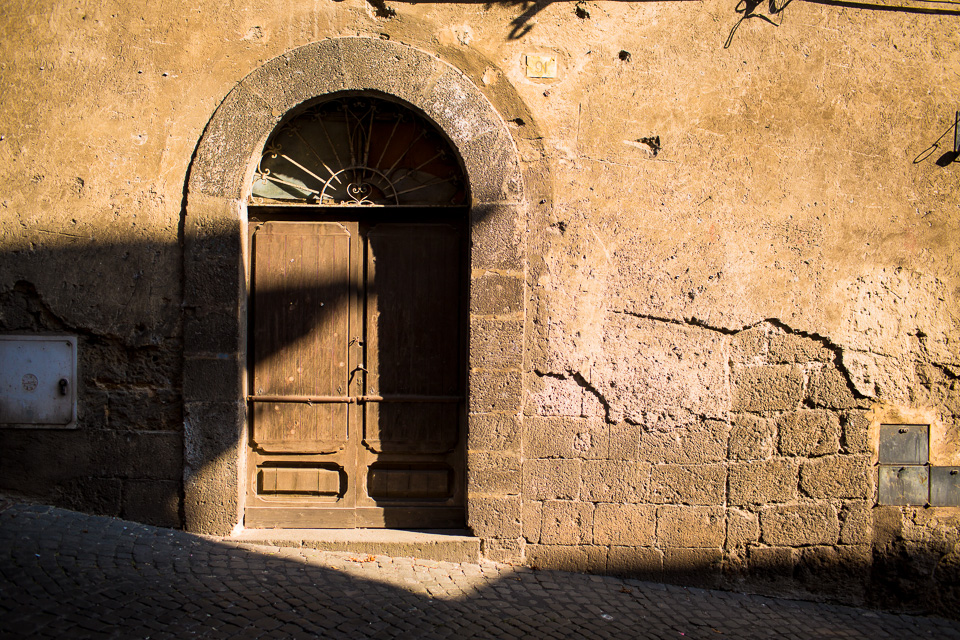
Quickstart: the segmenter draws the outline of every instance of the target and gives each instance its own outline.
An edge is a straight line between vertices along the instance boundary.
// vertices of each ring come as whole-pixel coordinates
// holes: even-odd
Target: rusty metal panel
[[[0,339],[0,423],[4,426],[21,426],[55,428],[72,428],[76,426],[76,337],[63,335],[2,335]]]
[[[960,467],[930,467],[930,506],[960,506]]]
[[[269,494],[332,495],[340,493],[341,475],[337,470],[326,468],[307,468],[261,467],[259,473],[260,494]]]
[[[879,463],[884,464],[921,465],[927,464],[929,453],[929,425],[894,425],[886,424],[881,425],[879,443]]]
[[[911,465],[881,465],[879,469],[879,501],[881,505],[912,505],[921,506],[927,504],[929,497],[929,468],[925,466]]]

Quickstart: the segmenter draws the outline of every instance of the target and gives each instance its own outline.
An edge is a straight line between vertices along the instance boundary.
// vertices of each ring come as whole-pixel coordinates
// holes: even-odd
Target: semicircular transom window
[[[253,181],[251,203],[258,204],[369,205],[392,206],[405,205],[434,206],[463,205],[467,199],[466,181],[457,157],[449,144],[432,123],[408,109],[389,101],[365,96],[337,98],[314,105],[279,127],[267,142]]]

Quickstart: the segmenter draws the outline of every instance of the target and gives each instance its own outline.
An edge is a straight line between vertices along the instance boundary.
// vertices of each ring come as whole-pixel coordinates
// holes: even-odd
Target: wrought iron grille
[[[466,202],[466,182],[457,157],[447,142],[432,123],[408,109],[386,100],[364,96],[336,98],[313,106],[282,125],[267,142],[253,180],[251,202],[255,204],[290,204],[395,206],[400,205],[439,206],[460,205]]]

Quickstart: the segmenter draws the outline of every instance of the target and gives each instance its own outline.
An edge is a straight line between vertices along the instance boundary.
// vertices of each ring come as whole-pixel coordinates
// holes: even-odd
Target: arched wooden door
[[[248,402],[249,446],[246,527],[336,527],[456,528],[464,526],[467,233],[462,173],[445,143],[426,121],[385,100],[348,96],[323,103],[283,125],[269,141],[254,184],[249,219],[251,291],[249,313],[251,359]]]

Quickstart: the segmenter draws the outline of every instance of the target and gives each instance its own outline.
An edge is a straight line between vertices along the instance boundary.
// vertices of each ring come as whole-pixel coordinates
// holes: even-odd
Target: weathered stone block
[[[243,85],[238,85],[223,101],[210,121],[198,147],[195,160],[191,166],[189,185],[191,198],[196,191],[207,195],[241,199],[246,186],[246,172],[248,163],[261,149],[267,137],[279,121],[282,114],[273,110],[259,95]]]
[[[474,267],[484,269],[501,269],[522,271],[524,265],[525,213],[520,205],[492,204],[481,204],[471,209],[471,236],[473,243],[471,259]]]
[[[762,357],[766,355],[768,339],[766,326],[758,326],[738,332],[730,339],[730,350],[731,360],[738,364],[759,364]]]
[[[754,547],[749,547],[748,558],[748,564],[751,572],[762,577],[788,577],[792,576],[800,553],[795,549],[788,547]]]
[[[85,384],[81,381],[78,391],[78,426],[84,430],[99,430],[107,428],[109,416],[109,391],[92,387]]]
[[[609,441],[607,458],[615,460],[637,460],[638,456],[640,439],[640,427],[629,423],[610,424],[607,431]]]
[[[535,376],[529,385],[530,395],[530,400],[527,404],[527,411],[542,416],[582,417],[583,407],[584,389],[577,381],[569,377]]]
[[[808,398],[813,406],[834,409],[849,409],[857,406],[857,401],[846,378],[835,368],[830,365],[810,374]]]
[[[663,552],[663,576],[666,581],[684,585],[705,588],[714,588],[720,585],[723,552],[719,549],[666,548]]]
[[[521,373],[517,371],[489,370],[475,370],[470,370],[469,377],[470,396],[469,401],[471,413],[484,413],[501,412],[514,413],[519,412],[521,404]]]
[[[828,503],[784,505],[763,507],[760,512],[762,542],[776,546],[799,546],[825,544],[837,544],[840,528],[838,516],[834,506]]]
[[[593,540],[593,530],[595,505],[591,503],[562,500],[551,500],[543,503],[540,541],[545,544],[573,545],[578,544],[590,544]]]
[[[729,427],[724,421],[711,419],[701,420],[695,417],[681,421],[673,427],[641,432],[638,451],[638,459],[667,463],[690,464],[699,464],[723,461],[727,456]]]
[[[839,449],[839,417],[834,413],[821,410],[802,410],[784,414],[778,422],[780,452],[784,455],[811,456],[835,454]]]
[[[524,491],[524,498],[532,500],[575,500],[579,498],[580,492],[582,461],[577,459],[535,459],[523,461]]]
[[[521,464],[519,455],[510,453],[488,452],[468,452],[468,490],[469,494],[482,493],[504,495],[516,495],[520,493],[522,476]]]
[[[755,504],[767,504],[773,502],[785,502],[796,498],[799,479],[799,462],[790,460],[774,459],[766,461],[734,463],[729,466],[729,504],[741,506]]]
[[[858,501],[846,503],[843,507],[840,514],[841,523],[840,542],[846,545],[869,545],[873,538],[873,516],[871,503]]]
[[[183,421],[181,407],[181,399],[178,393],[164,389],[135,389],[115,389],[110,391],[108,407],[109,414],[108,425],[111,429],[124,430],[144,430],[161,431],[182,429]]]
[[[542,503],[533,501],[524,501],[522,507],[522,528],[524,537],[528,542],[536,544],[540,541],[540,536],[542,517]]]
[[[229,256],[196,254],[192,254],[191,259],[200,262],[195,265],[188,263],[186,269],[189,275],[184,286],[184,305],[197,310],[202,314],[211,313],[231,313],[238,308],[239,301],[245,293],[243,275],[241,269],[239,256],[231,260]],[[240,243],[239,230],[236,242]]]
[[[52,503],[57,506],[78,511],[91,512],[107,516],[120,517],[122,512],[123,480],[116,478],[77,477],[51,487],[45,486],[37,486],[21,488],[24,493],[36,495],[38,491]],[[9,486],[5,484],[5,488],[18,488]]]
[[[471,320],[470,339],[470,363],[473,368],[482,369],[521,369],[523,360],[523,328],[521,320],[472,316]]]
[[[661,550],[649,547],[619,546],[611,546],[607,554],[607,573],[644,580],[658,581],[662,579],[663,563],[663,554]]]
[[[727,510],[727,527],[726,548],[730,549],[747,546],[758,541],[760,536],[759,516],[753,512],[732,508]]]
[[[522,277],[505,275],[494,272],[486,272],[471,279],[471,313],[478,315],[503,315],[523,312],[524,284]]]
[[[208,356],[223,353],[236,353],[241,349],[239,328],[240,326],[235,305],[227,309],[218,309],[205,313],[185,313],[184,320],[184,351],[191,356]]]
[[[741,367],[736,369],[733,376],[732,411],[789,411],[797,408],[803,399],[803,373],[799,367],[792,365],[772,365]]]
[[[775,454],[777,438],[775,425],[773,421],[748,414],[735,414],[732,420],[732,425],[729,440],[729,459],[734,460],[766,460]]]
[[[521,505],[519,496],[497,497],[488,497],[474,496],[468,503],[468,525],[476,536],[483,538],[516,538],[522,536],[521,517]]]
[[[871,480],[873,468],[869,456],[830,456],[806,461],[801,465],[800,488],[809,496],[815,498],[868,498],[872,492],[872,484]]]
[[[601,503],[596,505],[594,516],[594,543],[599,544],[621,545],[633,547],[640,546],[652,546],[656,538],[656,507],[649,505]]]
[[[198,271],[202,272],[208,259],[219,260],[225,264],[238,263],[242,257],[245,235],[241,221],[242,199],[236,198],[209,196],[192,190],[188,195],[188,214],[184,220],[184,261],[185,275],[189,278],[196,276]]]
[[[123,518],[155,526],[177,528],[181,527],[180,510],[180,481],[146,480],[128,480],[124,482],[122,512]]]
[[[226,402],[241,400],[242,368],[237,358],[232,355],[226,358],[186,358],[184,364],[184,374],[183,391],[184,401],[188,403],[196,401],[211,402]]]
[[[521,440],[521,421],[516,415],[502,414],[474,414],[469,417],[469,427],[467,437],[467,450],[514,452],[519,452]]]
[[[903,536],[904,528],[904,511],[901,507],[883,506],[872,509],[873,521],[873,530],[874,544],[878,547],[882,549],[895,542]]]
[[[855,552],[847,551],[842,555],[838,547],[828,546],[804,547],[800,552],[796,572],[800,582],[811,592],[844,596],[847,601],[860,601],[867,581],[870,563],[867,558]]]
[[[602,458],[607,456],[608,428],[603,421],[571,418],[529,416],[524,419],[523,430],[525,455],[530,458],[564,457],[569,458]]]
[[[509,539],[497,538],[485,538],[481,540],[481,553],[484,558],[493,562],[510,563],[517,563],[522,561],[524,556],[525,542],[522,538],[513,538]]]
[[[300,47],[271,60],[254,71],[244,82],[278,112],[284,113],[317,96],[345,89],[342,45],[348,41],[344,39],[334,38]],[[298,82],[289,82],[291,76],[297,77]]]
[[[480,127],[489,125],[488,129],[474,136],[472,132],[461,141],[454,138],[453,142],[461,153],[469,174],[471,195],[474,203],[520,204],[523,186],[519,164],[515,155],[512,138],[506,130],[499,128],[499,115],[493,112],[485,98],[480,96],[476,104],[485,104],[488,113],[482,114],[487,120]],[[454,107],[446,103],[444,110],[457,113],[457,119],[461,119],[465,105],[461,104]],[[462,77],[458,71],[446,75]],[[436,119],[437,123],[444,127],[443,119]],[[460,123],[448,123],[460,127]]]
[[[532,545],[526,545],[526,559],[528,564],[535,569],[577,572],[601,572],[606,569],[607,547],[591,546]]]
[[[802,364],[812,362],[832,362],[835,354],[821,342],[815,339],[792,333],[772,333],[769,339],[768,361],[772,363],[795,363]]]
[[[356,38],[339,38],[344,74],[344,87],[349,89],[381,91],[411,102],[428,101],[427,108],[436,109],[438,105],[433,105],[433,93],[440,76],[448,70],[447,66],[421,51],[386,39]],[[476,97],[476,89],[472,89],[470,97]],[[460,96],[462,101],[468,96]]]
[[[215,461],[224,461],[228,464],[236,464],[231,460],[243,441],[243,432],[245,425],[245,404],[237,400],[233,402],[216,403],[210,402],[194,402],[185,404],[185,422],[189,424],[184,433],[183,455],[185,464],[193,469],[219,464]]]
[[[725,538],[725,516],[723,507],[685,506],[660,506],[657,511],[657,543],[659,547],[688,548],[719,548],[723,546]]]
[[[169,480],[179,480],[183,472],[183,435],[177,432],[100,431],[92,452],[92,463],[98,474],[127,478]]]
[[[727,470],[725,464],[695,465],[668,465],[652,465],[648,501],[656,504],[673,503],[700,505],[719,505],[725,501],[727,481]]]
[[[866,411],[858,410],[852,410],[844,414],[841,422],[842,426],[842,440],[841,442],[844,452],[852,454],[863,453],[871,453],[871,447],[869,437],[869,429],[870,421],[866,414]]]
[[[583,479],[581,489],[581,498],[586,501],[595,502],[635,502],[645,494],[645,485],[639,471],[637,462],[631,461],[609,460],[588,460],[583,462]]]

